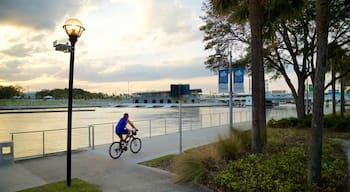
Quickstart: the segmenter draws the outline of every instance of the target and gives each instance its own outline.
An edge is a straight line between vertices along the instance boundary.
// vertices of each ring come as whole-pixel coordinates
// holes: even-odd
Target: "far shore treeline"
[[[1,86],[0,84],[0,99],[4,99],[25,98],[30,98],[43,99],[48,96],[49,96],[55,99],[67,99],[68,97],[68,90],[67,88],[61,89],[56,88],[54,89],[48,90],[50,89],[44,89],[35,93],[32,97],[25,97],[24,90],[22,87],[18,86]],[[117,96],[109,96],[108,94],[102,93],[92,93],[79,88],[74,88],[73,91],[73,99],[101,99],[114,98]]]

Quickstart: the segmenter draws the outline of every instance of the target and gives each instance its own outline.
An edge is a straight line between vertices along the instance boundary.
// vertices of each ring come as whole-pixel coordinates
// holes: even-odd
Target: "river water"
[[[72,122],[72,142],[73,148],[80,148],[89,146],[93,141],[95,145],[109,143],[116,138],[113,133],[115,124],[124,113],[129,113],[130,120],[134,122],[135,126],[140,129],[138,137],[148,137],[165,134],[178,131],[179,123],[178,119],[179,113],[179,108],[127,108],[123,107],[117,108],[107,108],[90,108],[86,111],[73,111]],[[65,150],[66,144],[67,112],[44,112],[42,113],[18,113],[0,114],[0,142],[13,140],[15,149],[15,157],[22,157],[61,151]],[[227,126],[228,122],[228,107],[182,107],[182,122],[184,130],[195,129],[207,127],[223,126]],[[267,109],[267,119],[273,118],[278,119],[285,117],[296,116],[294,105],[283,105]],[[234,123],[242,122],[251,120],[251,107],[233,108]],[[10,136],[13,132],[13,137]]]
[[[178,119],[178,108],[86,108],[88,111],[73,111],[72,118],[72,127],[86,127],[91,124],[114,123],[120,119],[124,113],[129,113],[130,120],[134,122],[137,127],[140,127],[137,122],[142,122],[147,120],[162,119]],[[10,133],[17,132],[37,131],[57,129],[65,129],[67,126],[67,112],[51,112],[45,113],[43,109],[43,113],[16,113],[0,114],[0,141],[10,140]],[[190,116],[198,120],[201,114],[220,113],[227,113],[227,108],[223,107],[199,107],[195,108],[182,108],[184,118]],[[249,108],[238,108],[240,109],[234,111],[249,111]]]

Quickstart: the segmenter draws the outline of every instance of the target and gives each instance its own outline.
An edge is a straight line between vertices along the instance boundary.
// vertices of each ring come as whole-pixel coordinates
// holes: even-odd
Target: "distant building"
[[[288,92],[285,90],[273,90],[272,89],[271,94],[281,94],[282,93],[283,94]]]
[[[162,91],[142,92],[138,92],[133,94],[132,97],[132,102],[135,103],[142,103],[146,104],[147,103],[152,104],[156,104],[177,103],[176,99],[170,97],[170,90],[168,91]],[[200,89],[191,89],[190,92],[191,93],[190,96],[186,97],[184,101],[182,102],[187,103],[199,103],[200,101],[200,93],[202,93],[202,90]]]

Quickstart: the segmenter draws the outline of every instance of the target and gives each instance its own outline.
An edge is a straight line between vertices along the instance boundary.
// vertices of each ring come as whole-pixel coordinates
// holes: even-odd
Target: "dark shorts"
[[[117,134],[127,134],[128,133],[128,129],[124,129],[117,131]]]

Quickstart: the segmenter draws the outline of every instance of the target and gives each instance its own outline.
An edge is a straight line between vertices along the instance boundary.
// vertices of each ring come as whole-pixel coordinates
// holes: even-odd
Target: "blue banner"
[[[219,93],[228,93],[228,70],[226,69],[221,69],[223,70],[219,70],[218,76],[219,82]]]
[[[243,67],[237,67],[233,69],[234,77],[234,93],[244,93],[244,74],[245,68]]]

